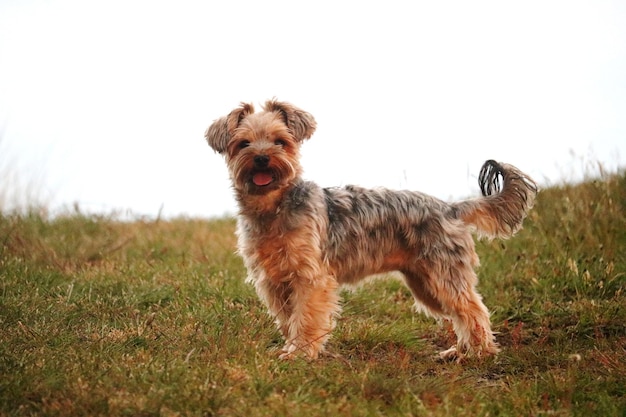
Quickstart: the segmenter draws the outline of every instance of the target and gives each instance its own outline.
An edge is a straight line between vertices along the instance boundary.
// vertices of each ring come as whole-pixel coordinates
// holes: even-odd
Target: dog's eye
[[[250,145],[250,141],[246,140],[240,141],[238,145],[239,149],[243,149],[248,147]]]
[[[280,146],[282,147],[286,146],[286,141],[282,139],[276,139],[274,142],[274,143],[276,146]]]

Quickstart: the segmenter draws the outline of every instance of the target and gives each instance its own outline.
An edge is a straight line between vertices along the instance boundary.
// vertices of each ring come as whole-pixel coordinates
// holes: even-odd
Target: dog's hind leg
[[[495,354],[499,351],[492,330],[488,310],[482,301],[481,297],[472,286],[467,291],[449,299],[446,303],[446,309],[449,310],[449,316],[452,321],[454,330],[457,336],[457,344],[449,349],[439,354],[442,359],[455,359],[460,360],[467,355],[481,356]]]
[[[455,266],[447,266],[443,268],[417,268],[412,271],[403,271],[408,286],[417,302],[418,307],[436,318],[446,318],[451,320],[457,337],[456,345],[438,355],[444,359],[461,359],[468,354],[478,356],[497,353],[498,349],[491,328],[489,313],[480,296],[474,288],[477,281],[476,275],[471,266],[459,263]],[[439,276],[433,275],[435,269],[443,274]]]

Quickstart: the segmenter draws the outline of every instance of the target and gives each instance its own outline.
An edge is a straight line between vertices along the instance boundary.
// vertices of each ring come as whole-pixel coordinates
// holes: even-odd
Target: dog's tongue
[[[253,181],[255,185],[260,186],[265,186],[271,183],[273,179],[271,174],[263,172],[258,172],[253,175]]]

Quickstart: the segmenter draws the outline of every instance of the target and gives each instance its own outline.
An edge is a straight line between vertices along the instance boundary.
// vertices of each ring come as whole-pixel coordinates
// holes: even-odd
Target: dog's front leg
[[[314,281],[297,278],[290,282],[291,289],[289,301],[291,315],[285,324],[288,335],[285,346],[281,355],[281,359],[289,359],[295,356],[302,354],[311,359],[316,359],[323,350],[326,342],[335,326],[335,320],[340,311],[336,280],[329,276]]]
[[[266,305],[270,314],[274,319],[277,327],[286,341],[285,345],[281,351],[281,353],[287,352],[291,344],[289,326],[290,328],[290,318],[293,312],[291,297],[292,290],[290,282],[275,282],[269,279],[254,280],[257,293],[259,297]]]

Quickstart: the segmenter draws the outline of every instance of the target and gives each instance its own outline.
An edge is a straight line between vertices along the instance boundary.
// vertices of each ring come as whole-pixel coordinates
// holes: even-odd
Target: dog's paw
[[[292,360],[296,358],[303,358],[307,360],[314,360],[318,359],[320,352],[305,348],[301,348],[294,344],[288,344],[283,347],[279,356],[279,359],[284,360]]]
[[[452,346],[452,347],[446,350],[439,352],[437,356],[437,359],[443,361],[451,361],[462,362],[460,361],[466,356],[458,351],[456,346]]]
[[[437,358],[442,361],[455,361],[458,363],[460,363],[467,359],[472,358],[483,359],[494,355],[499,352],[497,345],[493,344],[488,347],[484,347],[459,351],[456,345],[444,351],[438,353]]]

